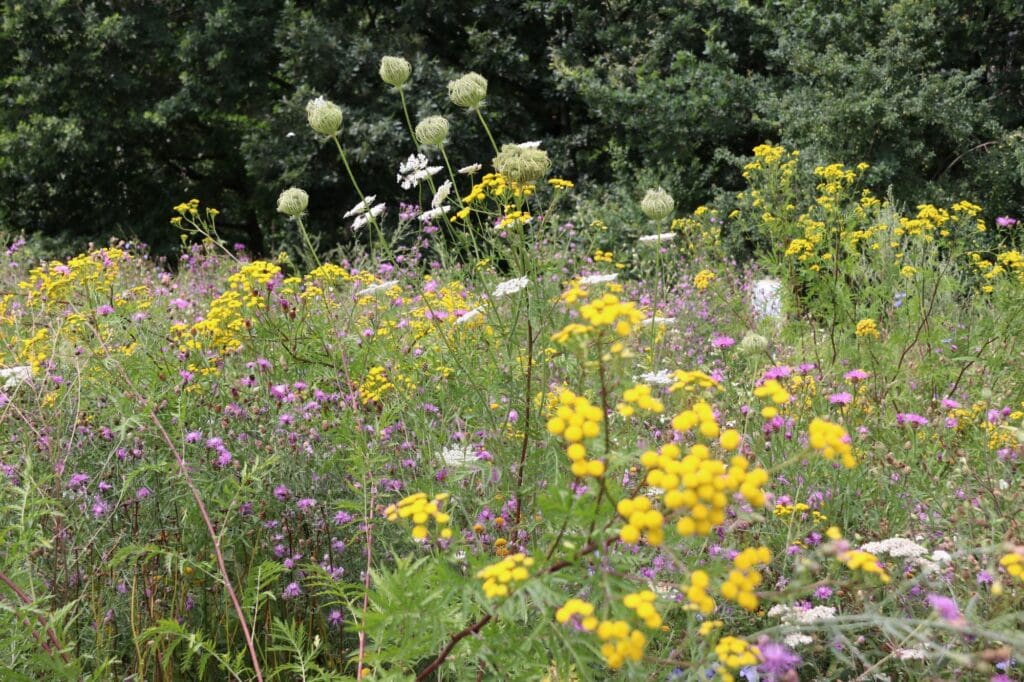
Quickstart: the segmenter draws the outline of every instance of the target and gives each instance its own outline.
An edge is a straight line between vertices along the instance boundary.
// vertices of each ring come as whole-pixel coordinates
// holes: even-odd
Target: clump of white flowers
[[[422,154],[411,154],[407,160],[400,165],[396,179],[403,189],[412,189],[428,178],[444,169],[440,166],[431,166],[427,157]]]
[[[492,297],[498,298],[516,293],[526,288],[530,283],[529,277],[524,276],[504,281],[498,284],[492,293]]]

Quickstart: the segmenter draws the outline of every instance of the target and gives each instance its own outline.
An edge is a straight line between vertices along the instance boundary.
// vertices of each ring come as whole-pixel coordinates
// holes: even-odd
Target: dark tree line
[[[996,214],[1022,212],[1024,191],[1024,5],[1014,0],[776,0],[661,0],[513,0],[497,3],[445,0],[351,1],[7,0],[0,23],[0,230],[65,243],[116,235],[141,237],[159,250],[169,250],[178,239],[168,222],[173,205],[193,197],[220,209],[223,234],[263,252],[285,237],[273,203],[280,189],[295,183],[311,192],[310,224],[327,246],[348,239],[340,216],[357,201],[331,148],[318,142],[305,124],[304,102],[322,93],[345,110],[343,139],[362,186],[390,203],[413,198],[394,183],[395,167],[413,150],[395,95],[376,75],[380,56],[396,53],[413,62],[413,78],[406,92],[414,119],[440,113],[452,118],[451,155],[457,164],[489,160],[490,146],[478,125],[446,100],[446,81],[474,69],[490,82],[487,115],[500,141],[544,140],[562,176],[593,181],[583,193],[600,202],[600,186],[658,182],[670,188],[683,208],[707,199],[715,189],[739,186],[736,160],[764,139],[784,142],[822,159],[872,163],[871,182],[906,200],[968,198]]]

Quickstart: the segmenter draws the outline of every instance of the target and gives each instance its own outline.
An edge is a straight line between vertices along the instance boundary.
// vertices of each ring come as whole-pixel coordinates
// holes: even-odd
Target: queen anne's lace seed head
[[[551,165],[547,152],[535,147],[528,147],[523,145],[505,144],[493,161],[494,166],[497,171],[515,183],[533,183],[541,179],[549,172]]]
[[[397,88],[402,87],[408,80],[411,74],[411,65],[407,60],[401,57],[391,56],[384,56],[381,61],[379,72],[380,77],[384,82]]]
[[[471,72],[448,83],[449,96],[451,101],[458,106],[470,110],[477,109],[482,105],[487,93],[487,80],[476,72]]]
[[[314,131],[326,137],[334,137],[340,129],[343,121],[343,114],[341,108],[321,96],[308,102],[306,108],[308,123]]]
[[[647,191],[640,204],[642,212],[649,218],[653,220],[663,220],[671,215],[675,207],[674,200],[670,194],[662,188],[658,187]]]
[[[292,187],[285,190],[279,195],[277,203],[277,211],[291,217],[297,217],[302,215],[308,206],[308,194],[302,189]]]
[[[418,142],[422,144],[434,146],[440,146],[444,144],[447,138],[449,131],[449,123],[447,119],[441,116],[431,116],[420,121],[415,128],[415,134]]]

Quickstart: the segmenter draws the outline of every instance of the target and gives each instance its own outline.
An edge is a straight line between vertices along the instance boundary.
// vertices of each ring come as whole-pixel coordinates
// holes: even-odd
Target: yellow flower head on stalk
[[[571,598],[565,602],[565,604],[557,610],[555,618],[558,623],[563,625],[578,617],[579,626],[586,631],[592,631],[598,626],[598,620],[594,615],[594,605],[577,598]]]
[[[727,636],[720,639],[715,648],[715,653],[721,664],[719,674],[723,682],[734,682],[735,678],[731,671],[757,665],[761,657],[759,649],[744,640],[731,636]]]
[[[689,585],[683,584],[683,590],[687,600],[686,609],[699,612],[704,615],[709,615],[715,610],[716,606],[714,600],[710,595],[708,589],[710,582],[708,574],[702,570],[696,570],[691,573]]]
[[[1024,553],[1020,552],[1011,552],[1001,557],[998,564],[1005,569],[1010,576],[1018,579],[1024,584]]]
[[[715,273],[706,269],[700,271],[695,275],[693,283],[695,288],[702,291],[707,289],[716,277]]]
[[[602,641],[601,652],[609,668],[616,671],[627,661],[639,662],[643,657],[644,651],[647,641],[646,637],[640,630],[631,628],[625,620],[602,620],[597,627],[597,636]]]
[[[855,337],[862,338],[868,337],[876,339],[880,339],[880,333],[875,320],[871,318],[865,318],[858,321],[855,330]]]
[[[535,560],[522,553],[518,553],[507,557],[496,563],[481,569],[475,576],[484,581],[483,588],[485,595],[489,598],[504,597],[509,595],[511,588],[529,578],[529,567],[533,566]]]
[[[655,608],[654,604],[656,600],[656,596],[654,592],[650,590],[643,590],[639,592],[628,594],[623,598],[623,602],[626,607],[634,611],[639,619],[642,620],[647,627],[653,629],[659,628],[662,624],[663,620]]]
[[[852,549],[841,553],[836,557],[854,571],[860,570],[866,573],[877,575],[883,584],[887,584],[891,582],[891,578],[885,570],[876,556],[866,551],[856,549]]]
[[[820,418],[814,418],[808,428],[809,443],[812,448],[820,453],[831,462],[838,454],[845,468],[854,468],[857,462],[848,434],[842,426]]]
[[[658,414],[664,412],[664,406],[661,400],[653,396],[651,387],[645,384],[638,384],[628,389],[623,392],[623,398],[616,408],[619,414],[625,417],[632,416],[637,408]]]
[[[428,499],[426,493],[418,492],[404,498],[396,504],[389,505],[385,510],[385,516],[390,521],[397,521],[401,519],[411,520],[413,524],[412,537],[417,540],[423,540],[429,537],[428,522],[432,520],[441,537],[447,539],[452,536],[452,530],[446,526],[450,519],[449,515],[440,510],[440,504],[450,496],[446,493],[436,494],[433,499]]]
[[[587,458],[587,449],[583,441],[593,439],[600,435],[604,414],[601,408],[593,404],[585,397],[576,395],[572,390],[564,389],[558,395],[558,402],[554,415],[547,421],[547,430],[552,435],[561,438],[566,444],[566,455],[572,463],[571,469],[574,476],[581,477],[589,476],[600,477],[605,474],[605,462]]]
[[[676,382],[669,387],[669,391],[673,393],[679,390],[692,392],[693,390],[715,388],[723,390],[718,381],[705,373],[698,370],[689,371],[683,370],[676,370],[672,375]]]
[[[756,611],[759,603],[755,590],[762,583],[762,577],[757,568],[758,565],[767,565],[771,560],[771,554],[767,547],[747,548],[734,558],[734,569],[730,571],[726,581],[721,586],[721,593],[724,598],[737,603],[740,607],[749,612]]]

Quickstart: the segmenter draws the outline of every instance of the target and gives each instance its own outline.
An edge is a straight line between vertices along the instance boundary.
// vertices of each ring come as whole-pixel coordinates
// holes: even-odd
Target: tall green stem
[[[477,107],[476,112],[478,117],[491,143],[496,155],[499,151],[494,138],[483,116],[482,115],[482,111]]]
[[[296,221],[298,225],[300,233],[304,241],[306,247],[311,257],[317,268],[321,267],[321,262],[319,259],[315,249],[312,244],[307,231],[301,218],[301,216],[296,216]]]
[[[338,151],[351,183],[362,203],[365,203],[365,196],[358,184],[355,178],[343,148],[337,135],[330,137],[334,142]],[[374,216],[370,212],[369,217],[369,221],[377,233],[381,246],[382,250],[386,250],[390,253],[390,248],[386,242],[384,237],[383,230]],[[370,206],[365,208],[369,210]]]

